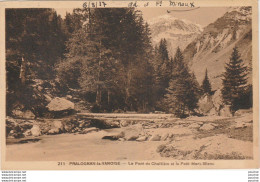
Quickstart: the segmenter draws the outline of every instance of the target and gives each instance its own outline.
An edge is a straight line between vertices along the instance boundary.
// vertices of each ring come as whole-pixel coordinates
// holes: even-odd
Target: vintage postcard
[[[1,44],[1,157],[3,170],[67,170],[136,169],[212,169],[259,168],[259,105],[258,92],[259,88],[258,67],[258,0],[229,0],[171,1],[44,1],[0,2]]]

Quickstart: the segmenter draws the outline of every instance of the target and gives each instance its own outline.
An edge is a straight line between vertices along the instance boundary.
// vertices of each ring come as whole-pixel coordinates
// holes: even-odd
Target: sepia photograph
[[[5,8],[5,71],[6,76],[5,105],[5,162],[36,162],[62,161],[56,165],[86,166],[98,165],[97,161],[106,166],[112,165],[127,166],[131,165],[131,161],[141,161],[133,164],[140,167],[146,161],[155,166],[161,165],[170,167],[172,161],[179,161],[185,166],[184,160],[188,164],[209,166],[214,165],[214,161],[253,161],[259,158],[254,154],[257,133],[258,121],[254,121],[254,107],[258,107],[258,100],[253,99],[258,93],[253,84],[257,81],[258,67],[253,67],[253,43],[252,6],[186,7],[140,7],[130,3],[125,7],[107,7],[99,1],[100,8],[94,8],[87,4],[80,8]]]

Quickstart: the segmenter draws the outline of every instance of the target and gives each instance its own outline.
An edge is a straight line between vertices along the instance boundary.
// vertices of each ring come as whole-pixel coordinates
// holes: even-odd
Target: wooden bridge
[[[131,122],[131,124],[142,122],[167,122],[176,121],[176,118],[171,114],[145,114],[127,113],[77,113],[77,116],[78,120],[85,120],[90,122],[94,124],[92,125],[97,125],[102,128],[109,128],[110,126],[121,127],[124,121],[125,122]]]
[[[77,113],[77,117],[79,118],[90,119],[116,120],[133,120],[144,121],[149,120],[147,121],[154,120],[162,121],[166,120],[175,119],[175,117],[171,114],[139,114],[133,113],[135,114],[129,113],[131,114],[127,113]]]

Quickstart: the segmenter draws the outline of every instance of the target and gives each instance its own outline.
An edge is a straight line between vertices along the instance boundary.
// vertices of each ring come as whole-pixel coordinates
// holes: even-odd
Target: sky
[[[145,8],[139,8],[137,9],[142,11],[144,20],[148,21],[148,20],[162,15],[167,14],[167,10],[171,10],[170,14],[176,18],[185,19],[195,23],[198,24],[202,25],[203,27],[209,25],[207,24],[213,23],[216,19],[220,17],[229,10],[229,7],[203,7],[189,11],[171,11],[172,10],[176,10],[176,8],[168,8],[162,7],[152,8],[149,7]],[[58,12],[57,13],[61,15],[61,17],[65,17],[67,11],[71,13],[74,9],[54,9]],[[180,9],[179,7],[178,10]]]

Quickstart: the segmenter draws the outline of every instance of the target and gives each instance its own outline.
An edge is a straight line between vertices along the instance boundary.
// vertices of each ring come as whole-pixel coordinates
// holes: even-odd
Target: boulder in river
[[[57,97],[53,99],[52,99],[50,103],[47,106],[48,110],[51,111],[59,111],[74,110],[75,106],[74,103],[64,98],[61,98]]]
[[[25,136],[25,137],[32,136],[31,130],[27,130],[23,133]]]
[[[142,141],[146,140],[146,137],[142,137],[146,135],[145,134],[144,132],[141,124],[135,124],[137,125],[132,125],[130,126],[117,129],[115,133],[111,133],[107,134],[101,138],[103,139],[118,140],[120,138],[124,138],[124,141]]]
[[[123,129],[124,135],[125,140],[129,141],[133,141],[139,138],[139,136],[142,136],[146,134],[144,132],[141,124],[135,124],[137,125],[132,125]]]
[[[131,125],[131,121],[129,120],[122,120],[120,123],[121,127],[126,127],[130,125]]]
[[[62,133],[64,130],[64,126],[61,120],[54,120],[51,126],[51,128],[48,132],[48,134],[52,134],[50,135]]]
[[[102,118],[92,118],[94,119],[89,119],[89,121],[91,125],[92,126],[102,129],[116,128],[120,128],[120,124],[119,120],[108,119]]]
[[[150,141],[160,141],[161,140],[161,136],[157,134],[154,134],[150,139]]]
[[[213,130],[215,127],[216,126],[210,123],[208,123],[204,124],[201,128],[200,126],[200,130],[208,131],[209,130]]]
[[[37,125],[33,125],[33,126],[30,131],[32,136],[40,136],[41,134],[41,130],[39,126]]]
[[[53,127],[56,128],[60,129],[58,130],[63,130],[64,128],[63,124],[61,120],[55,120],[53,123]]]
[[[89,127],[91,128],[86,128],[80,132],[78,133],[81,134],[86,134],[91,132],[95,132],[99,131],[99,129],[95,127]]]
[[[135,140],[141,142],[142,141],[146,141],[147,140],[147,136],[141,136],[139,137]]]
[[[192,123],[192,124],[188,126],[188,128],[195,129],[201,128],[200,127],[201,125],[197,123]]]
[[[124,132],[120,131],[118,132],[114,132],[107,134],[102,137],[102,139],[114,140],[118,140],[123,138],[125,136]]]
[[[29,110],[23,111],[16,109],[18,110],[13,110],[12,113],[14,117],[26,119],[34,119],[35,117],[35,115]]]
[[[61,133],[59,132],[61,131],[57,128],[53,128],[49,130],[48,133],[49,135],[53,135]]]

